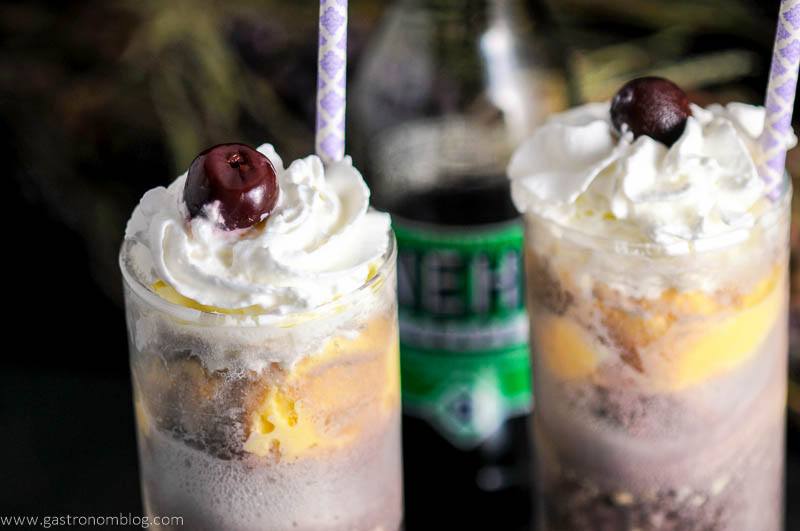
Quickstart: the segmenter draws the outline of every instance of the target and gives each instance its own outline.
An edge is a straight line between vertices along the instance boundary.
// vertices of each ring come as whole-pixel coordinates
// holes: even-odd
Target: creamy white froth
[[[138,267],[144,271],[151,270],[154,277],[165,281],[181,294],[202,304],[225,309],[236,309],[257,306],[265,313],[280,315],[314,308],[360,288],[382,262],[389,247],[390,216],[369,209],[369,191],[361,175],[348,157],[325,168],[319,158],[314,155],[292,162],[287,169],[271,145],[265,144],[258,148],[274,165],[280,190],[277,205],[264,223],[247,229],[232,231],[222,230],[212,215],[190,219],[182,198],[186,174],[179,177],[168,187],[157,187],[145,193],[128,223],[125,237],[139,242],[150,252],[140,254]]]
[[[655,244],[666,254],[674,255],[724,246],[746,240],[757,218],[770,204],[763,182],[757,172],[755,162],[759,154],[758,138],[763,128],[765,113],[764,108],[738,103],[723,106],[714,104],[705,109],[694,105],[683,133],[671,148],[645,135],[635,139],[632,133],[617,134],[612,125],[608,103],[591,103],[554,116],[517,149],[508,168],[514,202],[521,212],[529,212],[584,234],[635,244]],[[787,141],[787,149],[797,140],[793,137]]]

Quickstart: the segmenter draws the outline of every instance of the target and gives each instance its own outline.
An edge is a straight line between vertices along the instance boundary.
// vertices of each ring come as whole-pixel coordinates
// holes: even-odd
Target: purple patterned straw
[[[344,155],[346,87],[347,33],[347,0],[320,0],[318,61],[317,114],[315,150],[325,163],[341,160]]]
[[[785,170],[786,148],[786,139],[791,133],[791,120],[797,84],[798,68],[800,61],[800,0],[781,0],[775,41],[765,103],[766,115],[764,129],[760,138],[763,154],[759,171],[767,186],[769,196],[774,200],[781,194],[780,186]]]

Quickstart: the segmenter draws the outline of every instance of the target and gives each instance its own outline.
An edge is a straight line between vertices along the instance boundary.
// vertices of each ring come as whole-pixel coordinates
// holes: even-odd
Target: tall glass
[[[650,529],[772,531],[782,527],[785,398],[787,383],[787,280],[790,189],[787,183],[782,197],[757,216],[754,227],[713,242],[700,242],[683,254],[666,255],[660,246],[592,237],[526,213],[526,267],[536,409],[534,424],[539,480],[540,528],[554,530],[593,530]]]
[[[398,343],[394,238],[382,264],[359,290],[306,313],[269,317],[250,310],[228,312],[200,307],[176,294],[135,265],[140,243],[125,241],[119,262],[123,271],[144,505],[148,516],[182,516],[184,530],[281,530],[398,529],[402,519],[402,494]]]

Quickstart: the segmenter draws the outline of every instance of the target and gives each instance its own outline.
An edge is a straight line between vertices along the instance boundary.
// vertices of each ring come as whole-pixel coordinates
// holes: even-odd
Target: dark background
[[[287,160],[313,150],[317,2],[311,1],[97,0],[77,3],[34,1],[0,2],[0,162],[7,190],[2,194],[3,251],[6,324],[0,390],[0,453],[5,456],[0,475],[0,514],[141,514],[121,287],[116,258],[127,218],[143,192],[180,174],[200,149],[222,141],[272,142]],[[563,50],[580,100],[607,99],[624,80],[646,73],[664,74],[689,89],[696,103],[735,100],[761,102],[765,85],[778,1],[736,0],[552,0],[549,4],[567,47]],[[356,70],[371,33],[378,30],[385,1],[351,0],[350,73]],[[790,428],[789,512],[800,492],[800,470],[795,471],[795,428]],[[798,167],[792,154],[790,169]]]

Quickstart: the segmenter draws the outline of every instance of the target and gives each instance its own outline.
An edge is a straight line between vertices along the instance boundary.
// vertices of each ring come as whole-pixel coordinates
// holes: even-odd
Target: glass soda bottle
[[[531,383],[523,284],[522,225],[510,198],[505,169],[513,149],[550,113],[567,105],[566,75],[553,27],[539,1],[497,0],[398,0],[389,9],[358,66],[350,103],[350,150],[370,184],[375,206],[391,212],[399,246],[398,273],[400,312],[406,526],[410,530],[442,525],[478,526],[502,523],[504,528],[524,527],[530,519],[530,447],[527,421],[531,411]]]

